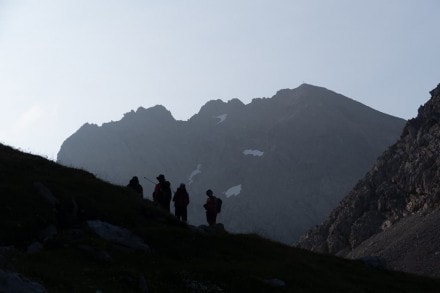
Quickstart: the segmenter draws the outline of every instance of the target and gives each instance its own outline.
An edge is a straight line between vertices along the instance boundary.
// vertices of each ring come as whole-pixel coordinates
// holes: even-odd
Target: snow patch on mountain
[[[225,121],[228,115],[229,114],[223,114],[221,115],[213,117],[219,119],[219,122],[216,124],[219,124]]]
[[[224,193],[226,196],[228,198],[232,196],[236,196],[240,194],[242,187],[241,183],[240,185],[234,186],[230,188],[226,191]]]
[[[263,156],[264,152],[263,152],[259,150],[246,149],[248,150],[244,150],[243,153],[245,155],[251,155],[260,157]]]
[[[189,184],[192,184],[193,182],[193,178],[197,175],[201,173],[201,169],[202,165],[200,164],[198,164],[196,169],[191,173],[189,178],[188,181],[189,179]]]

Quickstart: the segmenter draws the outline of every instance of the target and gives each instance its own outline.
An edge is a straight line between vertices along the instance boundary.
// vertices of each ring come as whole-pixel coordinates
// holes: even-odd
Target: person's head
[[[184,183],[181,183],[179,187],[181,189],[186,189],[186,187]]]
[[[157,178],[158,181],[161,182],[165,181],[165,176],[162,174],[160,174]]]
[[[130,183],[135,184],[139,184],[139,181],[137,176],[134,176],[130,181]]]
[[[206,192],[206,195],[211,197],[212,195],[213,197],[213,191],[210,189],[209,188]]]

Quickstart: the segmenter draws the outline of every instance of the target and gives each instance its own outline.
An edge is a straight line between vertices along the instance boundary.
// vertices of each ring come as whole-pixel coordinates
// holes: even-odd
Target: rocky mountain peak
[[[296,92],[296,94],[302,93],[301,94],[307,93],[311,94],[310,93],[326,92],[324,93],[332,92],[332,91],[324,87],[312,85],[313,84],[304,83],[299,86],[296,88],[292,90]]]
[[[125,114],[123,120],[130,123],[144,123],[149,120],[154,121],[158,121],[162,123],[170,122],[174,122],[175,120],[172,115],[171,112],[161,105],[157,105],[146,109],[140,106],[136,111],[132,111]]]
[[[325,91],[329,92],[329,90],[323,87],[321,87],[305,83],[302,84],[296,88],[292,89],[287,88],[285,89],[278,90],[275,96],[288,96],[302,94],[307,93],[311,93],[319,91]]]
[[[297,88],[291,89],[283,89],[278,91],[274,97],[278,102],[289,105],[292,105],[300,103],[314,107],[318,104],[322,104],[324,103],[327,105],[333,106],[341,102],[345,104],[348,100],[353,101],[346,97],[336,93],[323,87],[316,86],[304,83]]]
[[[244,103],[238,99],[234,99],[230,100],[227,102],[225,102],[219,99],[215,100],[208,101],[204,106],[202,106],[198,114],[194,116],[201,117],[208,117],[210,118],[218,116],[218,115],[227,114],[233,113],[241,110],[245,107]]]
[[[434,96],[439,96],[440,94],[440,83],[439,83],[436,88],[431,91],[430,92],[431,95]]]

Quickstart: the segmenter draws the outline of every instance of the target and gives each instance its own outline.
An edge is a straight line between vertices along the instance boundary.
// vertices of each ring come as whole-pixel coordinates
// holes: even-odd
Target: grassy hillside
[[[64,167],[39,157],[19,152],[0,144],[0,247],[11,246],[16,248],[0,254],[0,269],[18,272],[30,279],[41,284],[50,292],[143,292],[146,283],[150,292],[440,292],[440,281],[394,272],[383,271],[367,267],[360,262],[350,261],[330,256],[320,255],[272,242],[253,235],[232,235],[224,232],[204,231],[180,224],[173,216],[164,213],[149,202],[141,199],[124,187],[115,186],[97,179],[88,172]],[[104,240],[87,228],[86,220],[100,220],[128,229],[143,239],[150,246],[150,251],[135,250]],[[43,242],[43,249],[33,253],[26,253],[28,246],[41,238],[41,231],[55,225],[57,233]],[[60,204],[52,205],[36,192],[34,182],[40,182],[50,190]],[[282,280],[286,286],[277,287],[268,283],[273,279]]]

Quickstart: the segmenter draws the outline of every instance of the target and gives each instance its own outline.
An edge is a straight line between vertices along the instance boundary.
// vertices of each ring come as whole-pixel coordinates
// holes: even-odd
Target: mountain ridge
[[[74,134],[63,143],[58,156],[58,162],[86,169],[109,181],[124,185],[134,175],[152,178],[164,172],[173,184],[187,183],[191,195],[190,220],[199,224],[204,222],[202,204],[205,200],[205,190],[209,188],[224,200],[225,208],[221,216],[226,227],[235,232],[254,232],[290,244],[309,227],[320,222],[368,169],[367,168],[386,147],[395,141],[403,126],[404,120],[381,113],[343,96],[322,88],[303,84],[298,89],[280,91],[271,98],[255,99],[247,105],[236,99],[225,102],[218,100],[208,102],[201,110],[187,121],[171,121],[169,125],[152,122],[140,127],[118,124],[112,129],[97,131],[93,136]],[[239,196],[226,197],[225,192],[236,185],[241,187]],[[253,156],[243,153],[247,150],[259,151],[262,156]],[[196,170],[200,172],[190,182],[189,177]],[[75,139],[82,147],[75,146]],[[148,188],[145,197],[149,197]]]

